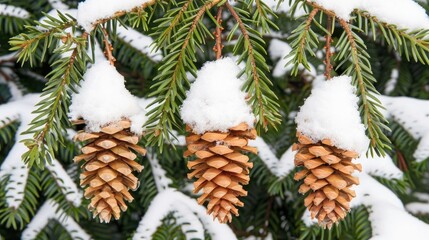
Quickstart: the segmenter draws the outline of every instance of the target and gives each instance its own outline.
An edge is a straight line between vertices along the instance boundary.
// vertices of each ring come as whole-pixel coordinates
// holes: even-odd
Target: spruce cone
[[[305,198],[304,203],[310,212],[312,219],[316,218],[321,226],[331,228],[333,224],[344,218],[350,209],[349,203],[356,195],[354,190],[350,189],[352,185],[359,185],[359,179],[351,174],[356,170],[362,171],[362,165],[352,163],[353,159],[360,155],[356,152],[339,149],[333,145],[329,139],[325,139],[320,142],[315,143],[305,135],[297,133],[299,144],[294,145],[293,150],[298,150],[295,159],[295,165],[304,167],[305,168],[295,174],[294,179],[297,180],[305,179],[299,189],[300,194],[304,194],[311,190],[311,193]]]
[[[86,161],[82,166],[83,171],[80,176],[82,188],[89,185],[85,190],[85,198],[91,198],[91,202],[88,207],[93,213],[94,217],[99,216],[101,222],[110,222],[112,215],[115,219],[119,219],[121,211],[127,211],[127,206],[124,199],[130,202],[134,199],[129,192],[129,189],[136,190],[139,184],[137,179],[132,173],[133,170],[142,171],[143,166],[134,161],[138,156],[131,151],[132,150],[143,155],[147,152],[145,149],[137,145],[140,138],[129,131],[131,122],[127,120],[122,121],[108,125],[102,128],[100,132],[91,133],[80,131],[75,137],[75,141],[88,142],[81,150],[83,154],[79,155],[74,158],[74,162]],[[84,123],[84,121],[77,121],[77,123]]]
[[[253,167],[253,163],[249,162],[249,157],[241,153],[242,151],[247,152],[257,153],[257,149],[253,147],[247,146],[249,139],[255,139],[257,135],[255,129],[250,129],[247,124],[243,123],[235,127],[231,128],[225,133],[216,131],[206,132],[200,135],[192,133],[192,129],[188,126],[187,131],[191,133],[186,139],[188,149],[185,153],[185,157],[193,155],[198,159],[188,162],[187,167],[193,171],[187,175],[189,179],[194,177],[198,179],[194,184],[194,193],[198,193],[202,189],[203,193],[198,199],[198,203],[202,204],[208,199],[207,213],[218,219],[220,223],[232,222],[232,213],[238,217],[238,210],[236,206],[242,207],[244,204],[237,198],[240,196],[246,196],[247,194],[242,185],[247,185],[249,182],[249,170]]]

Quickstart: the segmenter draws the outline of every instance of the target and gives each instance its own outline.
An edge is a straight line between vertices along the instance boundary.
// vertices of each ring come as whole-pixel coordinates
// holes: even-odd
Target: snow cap
[[[146,120],[144,109],[139,104],[138,98],[134,96],[125,88],[124,77],[117,72],[116,68],[107,61],[101,61],[94,64],[86,73],[83,77],[83,80],[77,94],[73,94],[69,117],[74,120],[82,118],[86,121],[87,129],[91,131],[98,132],[102,126],[118,121],[124,118],[128,118],[132,121],[131,130],[137,134],[142,134],[142,126]]]
[[[320,141],[327,138],[331,140],[336,147],[357,152],[361,154],[366,151],[369,145],[369,140],[365,134],[365,127],[362,123],[358,109],[358,98],[355,94],[356,88],[351,85],[351,77],[347,76],[335,77],[328,81],[323,82],[319,84],[314,88],[297,115],[295,120],[297,124],[297,130],[315,141]]]
[[[244,82],[243,79],[236,77],[240,74],[240,69],[234,61],[230,58],[224,58],[211,62],[207,62],[197,74],[198,76],[188,92],[187,97],[183,104],[181,111],[181,117],[184,122],[192,127],[195,133],[200,134],[207,131],[220,131],[225,132],[229,129],[245,122],[252,128],[255,118],[250,107],[245,100],[247,94],[241,90]]]

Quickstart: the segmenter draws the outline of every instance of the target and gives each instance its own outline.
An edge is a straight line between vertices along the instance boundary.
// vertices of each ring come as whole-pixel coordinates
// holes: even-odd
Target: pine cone
[[[187,175],[189,179],[194,177],[198,179],[194,184],[194,193],[198,193],[202,189],[203,193],[198,199],[198,203],[201,204],[208,200],[207,210],[208,214],[213,214],[213,217],[218,219],[220,223],[232,222],[232,217],[231,213],[238,217],[238,210],[236,206],[242,207],[244,204],[237,198],[240,196],[247,196],[247,191],[244,190],[242,185],[247,185],[249,182],[249,170],[253,167],[253,163],[249,162],[249,157],[240,152],[248,152],[257,153],[257,149],[253,147],[247,146],[249,139],[255,139],[257,135],[255,129],[250,129],[247,124],[243,123],[235,127],[230,128],[228,132],[221,132],[211,131],[200,135],[193,133],[190,127],[186,129],[190,133],[186,140],[188,150],[184,153],[185,157],[193,155],[198,159],[188,162],[187,167],[193,171]]]
[[[81,150],[83,154],[79,155],[74,158],[74,162],[86,161],[82,166],[83,171],[80,176],[82,188],[89,185],[85,190],[85,198],[91,198],[91,202],[88,207],[93,213],[94,217],[99,216],[101,222],[109,222],[113,214],[115,219],[119,219],[121,210],[126,212],[127,206],[124,199],[130,202],[134,200],[128,189],[136,190],[139,184],[138,180],[132,173],[133,170],[142,171],[143,166],[134,161],[137,156],[132,150],[143,155],[147,152],[145,149],[137,145],[140,138],[129,131],[131,122],[127,120],[122,121],[108,125],[102,128],[100,132],[89,133],[81,130],[75,137],[75,141],[88,142]],[[84,121],[77,121],[77,123],[84,123]]]
[[[311,193],[305,198],[304,203],[310,212],[312,219],[317,218],[320,226],[331,228],[333,224],[344,218],[350,209],[349,202],[356,196],[355,192],[351,187],[359,184],[359,179],[351,174],[356,170],[362,171],[362,164],[355,164],[351,161],[360,155],[356,152],[344,150],[335,147],[329,139],[325,139],[320,142],[315,143],[308,137],[300,133],[297,133],[299,144],[294,145],[293,150],[298,150],[295,159],[295,165],[304,167],[305,168],[295,174],[294,179],[297,180],[305,179],[299,189],[300,194],[304,194],[311,190]]]

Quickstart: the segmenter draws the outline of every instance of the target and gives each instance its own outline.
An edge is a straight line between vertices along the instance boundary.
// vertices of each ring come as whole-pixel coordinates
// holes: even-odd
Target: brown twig
[[[408,170],[408,166],[406,161],[402,152],[398,150],[396,150],[396,152],[398,160],[398,167],[403,171],[407,172]]]
[[[214,32],[216,39],[216,43],[213,49],[216,54],[216,59],[220,59],[222,55],[222,50],[224,46],[222,43],[222,33],[223,29],[222,24],[222,16],[223,6],[219,6],[216,18],[217,24],[215,34]]]
[[[325,64],[325,76],[327,80],[331,79],[331,72],[333,68],[332,64],[331,63],[332,51],[331,53],[332,34],[332,18],[333,17],[329,16],[327,18],[327,29],[328,33],[325,37],[326,41],[325,46],[326,57],[324,62]]]
[[[109,41],[109,37],[108,33],[105,28],[104,26],[100,26],[101,29],[103,33],[104,37],[103,36],[103,41],[105,45],[105,49],[104,53],[107,58],[113,67],[116,60],[114,57],[112,52],[113,48],[113,47]]]

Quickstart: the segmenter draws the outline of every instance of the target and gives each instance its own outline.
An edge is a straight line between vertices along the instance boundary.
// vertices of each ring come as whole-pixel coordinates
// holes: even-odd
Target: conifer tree
[[[89,0],[0,0],[0,239],[350,239],[426,239],[429,234],[429,31],[429,2],[408,0],[135,0],[120,1]]]

